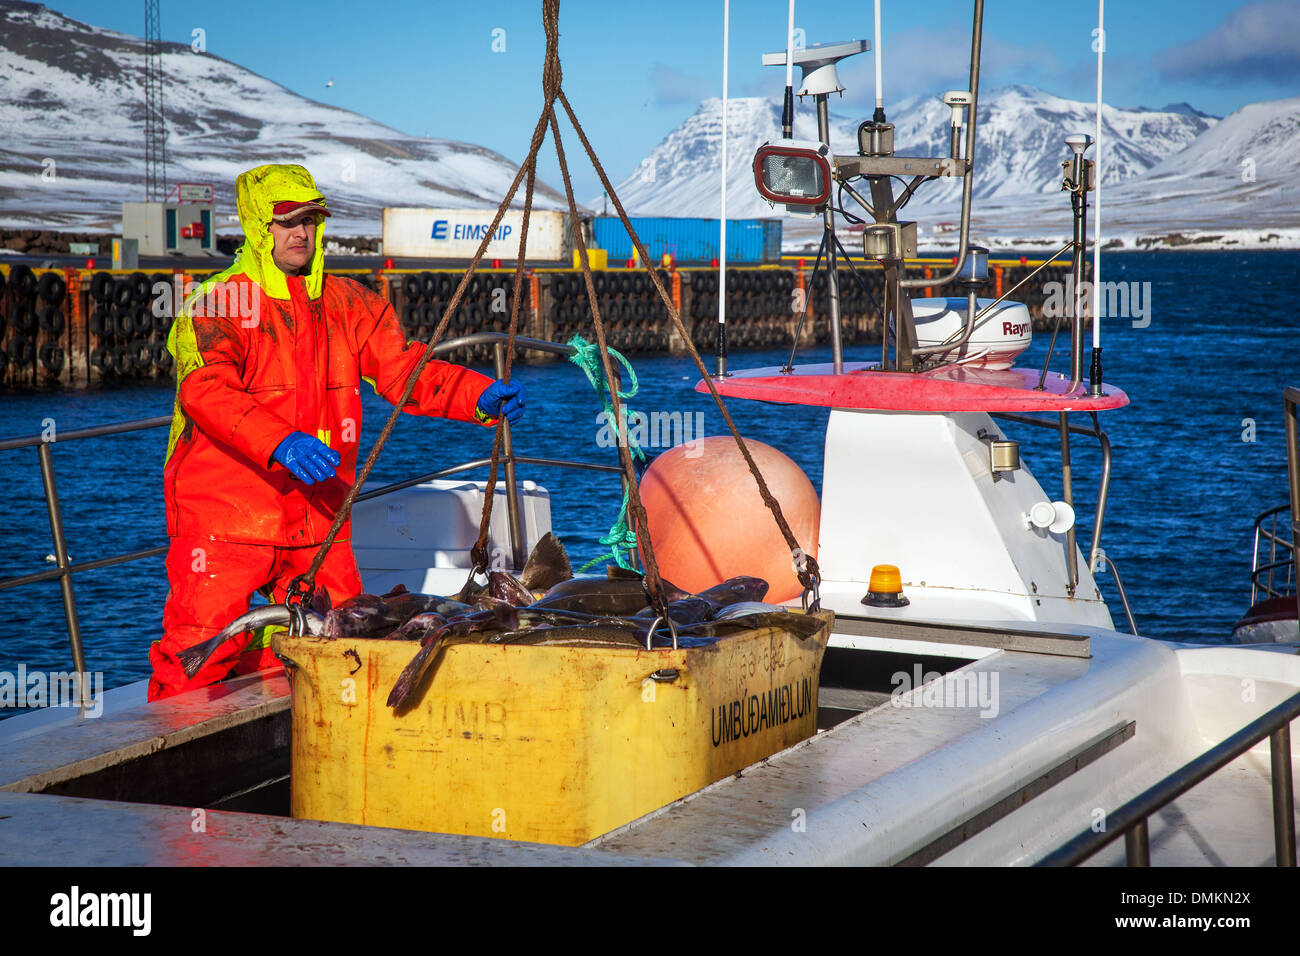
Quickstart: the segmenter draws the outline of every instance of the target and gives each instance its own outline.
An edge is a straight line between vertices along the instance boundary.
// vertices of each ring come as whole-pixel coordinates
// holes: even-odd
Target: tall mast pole
[[[163,100],[162,45],[160,31],[159,0],[145,0],[145,159],[146,201],[163,201],[167,192],[166,156],[165,147],[166,133]]]

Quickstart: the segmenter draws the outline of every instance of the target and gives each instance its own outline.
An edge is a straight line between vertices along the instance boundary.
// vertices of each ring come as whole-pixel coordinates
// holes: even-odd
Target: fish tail
[[[193,647],[187,648],[178,653],[178,658],[186,676],[190,678],[194,677],[201,668],[222,644],[226,643],[231,639],[223,632],[216,637]]]
[[[246,644],[251,640],[253,629],[273,625],[287,625],[292,617],[288,608],[281,605],[271,605],[246,612],[238,617],[212,638],[202,643],[182,650],[178,655],[178,659],[187,677],[192,678],[220,647],[234,638],[244,635]]]

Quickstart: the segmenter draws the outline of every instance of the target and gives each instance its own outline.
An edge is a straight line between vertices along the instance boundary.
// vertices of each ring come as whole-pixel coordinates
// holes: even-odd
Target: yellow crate
[[[417,649],[413,642],[274,636],[272,646],[288,663],[292,689],[291,808],[294,817],[577,846],[815,734],[820,665],[833,620],[831,612],[818,612],[823,628],[804,641],[773,627],[740,632],[705,648],[652,650],[459,644],[440,652],[415,704],[399,715],[385,704],[390,689]],[[655,681],[651,674],[677,670],[676,680]]]

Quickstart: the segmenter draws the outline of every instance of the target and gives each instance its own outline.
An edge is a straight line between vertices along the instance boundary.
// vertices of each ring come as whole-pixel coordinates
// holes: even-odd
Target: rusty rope
[[[820,578],[817,561],[800,547],[785,518],[779,504],[770,491],[713,382],[697,350],[657,272],[652,268],[647,268],[648,273],[664,304],[674,327],[686,346],[740,450],[757,485],[762,500],[772,514],[791,553],[798,576],[805,589],[805,601],[809,589],[816,593]],[[565,94],[561,89],[558,98],[586,151],[625,228],[629,234],[642,262],[649,264],[649,258]],[[584,253],[583,268],[588,271]],[[602,338],[602,355],[605,350]]]
[[[649,257],[561,87],[562,73],[558,50],[558,0],[543,0],[543,23],[547,42],[543,74],[544,105],[531,140],[529,150],[416,367],[409,374],[400,403],[396,403],[307,572],[291,581],[285,601],[300,604],[313,590],[315,577],[410,396],[420,375],[464,296],[464,292],[522,179],[527,175],[523,232],[520,251],[517,257],[505,375],[509,382],[518,317],[528,221],[532,203],[537,157],[548,123],[553,135],[606,381],[614,381],[608,348],[554,106],[558,98],[647,269],[674,326],[705,381],[758,486],[761,498],[772,514],[792,554],[800,582],[805,586],[805,606],[809,591],[816,595],[819,578],[816,560],[802,551],[715,387],[657,272],[649,264]],[[614,388],[611,395],[619,437],[618,449],[629,491],[629,511],[638,530],[644,534],[642,551],[646,569],[646,584],[654,609],[664,612],[663,587],[650,539],[649,521],[640,497],[619,394]],[[506,422],[503,418],[497,424],[487,491],[477,542],[472,552],[475,564],[484,561],[496,475]]]
[[[646,587],[655,611],[666,614],[666,603],[663,599],[663,585],[650,541],[648,517],[640,497],[638,484],[626,429],[627,425],[619,389],[611,386],[610,393],[618,437],[618,451],[628,487],[628,508],[638,535],[645,567]],[[572,186],[557,119],[552,108],[550,112],[550,123],[571,217],[603,368],[606,382],[612,383],[616,381],[610,358],[587,252],[576,209]]]
[[[327,534],[307,571],[293,579],[287,589],[286,603],[301,604],[312,594],[316,575],[349,515],[357,497],[414,389],[420,374],[433,354],[433,350],[444,334],[490,241],[527,171],[535,168],[537,152],[544,140],[547,118],[552,112],[553,95],[558,95],[559,68],[557,62],[554,69],[544,72],[544,88],[548,97],[534,130],[525,162],[519,168],[489,227],[485,232],[467,270],[447,306],[419,361],[408,377],[400,401],[395,404],[352,487],[341,505]],[[544,0],[544,21],[548,36],[547,57],[558,59],[558,0]],[[494,444],[494,457],[499,451],[499,438]],[[552,95],[551,78],[557,84]]]
[[[536,161],[534,157],[529,160],[519,250],[516,264],[503,381],[510,382],[522,295],[528,231],[535,183]],[[489,473],[477,540],[471,551],[472,567],[470,575],[471,579],[478,572],[487,570],[488,564],[487,546],[500,456],[506,431],[509,427],[508,419],[501,415],[496,426]]]

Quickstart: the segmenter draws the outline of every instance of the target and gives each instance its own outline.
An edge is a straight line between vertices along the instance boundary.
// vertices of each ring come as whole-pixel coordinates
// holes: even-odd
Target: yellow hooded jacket
[[[163,478],[169,535],[200,535],[219,540],[287,546],[319,544],[354,479],[361,425],[360,381],[364,377],[384,398],[396,403],[425,346],[407,340],[388,301],[350,279],[323,274],[323,222],[316,227],[315,252],[308,275],[287,277],[273,262],[270,226],[274,204],[287,201],[324,201],[309,172],[299,165],[265,165],[241,174],[236,181],[237,206],[246,239],[233,264],[188,296],[169,333],[168,347],[175,359],[177,395]],[[424,368],[405,411],[480,423],[474,405],[492,379],[456,365],[432,359]],[[307,486],[271,458],[278,445],[295,430],[314,435],[341,455],[336,477]],[[346,524],[338,540],[350,538]]]

